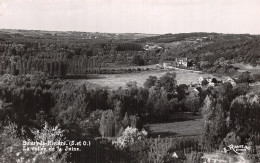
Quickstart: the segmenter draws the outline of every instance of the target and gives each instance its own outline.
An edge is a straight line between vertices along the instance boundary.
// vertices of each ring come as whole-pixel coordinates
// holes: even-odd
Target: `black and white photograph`
[[[0,0],[0,163],[260,163],[260,0]]]

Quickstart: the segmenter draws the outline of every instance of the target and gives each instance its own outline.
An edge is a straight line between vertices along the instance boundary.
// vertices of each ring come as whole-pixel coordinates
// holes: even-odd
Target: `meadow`
[[[199,136],[202,134],[203,124],[203,120],[201,115],[192,115],[192,113],[176,113],[172,115],[171,116],[171,122],[167,123],[156,123],[147,125],[148,129],[149,127],[150,135],[151,137],[155,138],[159,136],[162,138],[167,137],[190,137]],[[180,118],[181,116],[181,120]]]
[[[174,69],[176,70],[160,70],[146,71],[138,73],[115,74],[102,74],[97,77],[99,78],[86,79],[72,80],[77,84],[82,84],[88,82],[92,83],[112,89],[116,89],[120,87],[124,88],[126,87],[126,83],[136,81],[138,86],[142,87],[144,83],[149,76],[157,76],[158,78],[162,76],[167,72],[174,72],[178,75],[176,75],[177,84],[186,84],[188,85],[192,83],[193,84],[197,84],[200,76],[205,77],[214,77],[219,79],[219,77],[216,77],[211,74],[200,73],[195,71],[179,69]]]

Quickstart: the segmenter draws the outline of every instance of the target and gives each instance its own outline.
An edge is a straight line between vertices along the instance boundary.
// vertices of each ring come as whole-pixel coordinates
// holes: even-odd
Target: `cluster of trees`
[[[122,66],[141,65],[149,65],[158,63],[159,59],[161,54],[154,51],[113,51],[109,52],[105,55],[99,56],[99,59],[102,64],[102,69],[106,69],[106,67],[114,67],[118,65]]]
[[[49,117],[54,117],[56,122],[63,124],[67,128],[76,128],[84,130],[82,122],[89,118],[89,115],[96,110],[112,110],[114,115],[118,115],[120,120],[123,120],[126,114],[130,116],[135,116],[139,117],[141,121],[153,120],[157,119],[159,121],[168,117],[170,111],[177,111],[180,107],[178,102],[187,96],[186,91],[187,87],[182,86],[177,86],[175,78],[177,74],[173,73],[168,73],[158,79],[154,77],[150,77],[145,84],[145,87],[137,87],[136,82],[128,83],[127,88],[125,89],[120,88],[116,90],[109,90],[101,88],[90,89],[93,85],[87,86],[85,85],[77,86],[71,83],[63,84],[58,81],[49,82],[43,73],[36,73],[36,74],[24,76],[19,76],[4,75],[3,83],[0,88],[0,96],[4,101],[6,103],[12,103],[12,111],[16,114],[9,114],[14,116],[18,121],[25,122],[36,120],[36,114],[42,111]],[[98,114],[101,118],[102,114]]]
[[[0,75],[7,74],[17,75],[26,74],[30,74],[36,72],[42,72],[46,73],[50,77],[58,76],[60,77],[64,77],[68,74],[75,74],[98,73],[100,70],[100,63],[97,57],[93,56],[94,57],[88,57],[84,55],[71,55],[71,53],[63,51],[65,52],[59,52],[50,54],[42,52],[35,55],[19,55],[13,54],[9,55],[9,54],[4,52],[1,57],[0,68],[1,68]],[[10,49],[6,50],[9,51]]]
[[[253,139],[259,134],[260,128],[259,129],[260,123],[259,119],[260,113],[260,104],[259,95],[253,93],[249,93],[249,87],[247,83],[242,83],[234,87],[229,83],[225,83],[216,89],[208,90],[208,93],[204,101],[204,104],[201,110],[203,116],[205,121],[204,123],[203,140],[204,146],[210,148],[218,148],[222,149],[226,146],[230,145],[229,139],[234,139],[230,135],[234,134],[237,144],[247,144],[250,142],[255,144],[256,139]]]
[[[176,74],[172,73],[168,73],[155,81],[147,81],[145,88],[141,87],[137,87],[136,82],[128,83],[126,89],[109,90],[102,88],[95,88],[91,85],[75,85],[71,83],[60,82],[57,80],[48,81],[46,76],[42,73],[38,73],[32,75],[20,76],[4,75],[0,89],[0,99],[3,101],[0,106],[5,108],[0,111],[5,115],[1,117],[2,122],[11,121],[16,123],[30,133],[30,128],[34,127],[39,128],[46,121],[53,125],[59,123],[62,128],[70,131],[65,134],[68,140],[85,140],[90,138],[96,145],[90,149],[82,149],[83,152],[76,152],[71,156],[75,159],[79,159],[78,155],[85,155],[84,150],[92,150],[95,146],[95,151],[104,146],[92,139],[101,136],[106,137],[118,135],[123,132],[125,128],[129,126],[134,127],[141,128],[143,124],[150,120],[164,121],[168,116],[169,110],[173,110],[177,107],[176,103],[178,96],[176,93],[178,87],[178,92],[185,92],[176,85]],[[17,129],[19,134],[20,129]]]
[[[101,68],[106,70],[106,67],[113,67],[119,65],[144,65],[157,63],[161,55],[154,51],[142,51],[142,44],[130,43],[98,43],[94,44],[86,43],[77,44],[76,43],[67,44],[59,42],[53,43],[28,42],[27,41],[19,43],[14,43],[4,42],[0,44],[0,74],[6,74],[6,73],[14,75],[25,74],[29,74],[38,71],[44,72],[51,77],[56,76],[64,77],[67,74],[75,75],[80,74],[99,73]]]

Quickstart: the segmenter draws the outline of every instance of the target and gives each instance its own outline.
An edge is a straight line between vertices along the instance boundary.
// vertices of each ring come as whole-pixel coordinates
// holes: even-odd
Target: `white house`
[[[174,61],[164,61],[163,63],[163,67],[166,68],[174,68],[176,66],[176,62]]]

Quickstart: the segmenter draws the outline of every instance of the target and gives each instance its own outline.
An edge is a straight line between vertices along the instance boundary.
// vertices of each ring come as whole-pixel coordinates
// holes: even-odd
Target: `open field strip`
[[[136,81],[138,86],[142,87],[144,83],[149,76],[157,76],[158,78],[164,75],[165,73],[170,72],[174,72],[178,75],[176,76],[177,84],[189,84],[193,83],[194,84],[198,83],[198,80],[200,76],[205,77],[215,77],[211,74],[200,74],[199,72],[195,72],[191,70],[177,69],[173,70],[165,70],[145,71],[138,73],[115,74],[101,74],[98,79],[81,79],[74,81],[79,84],[84,84],[85,82],[89,82],[100,85],[101,86],[106,86],[111,89],[116,89],[120,87],[124,88],[128,82],[132,81]]]

